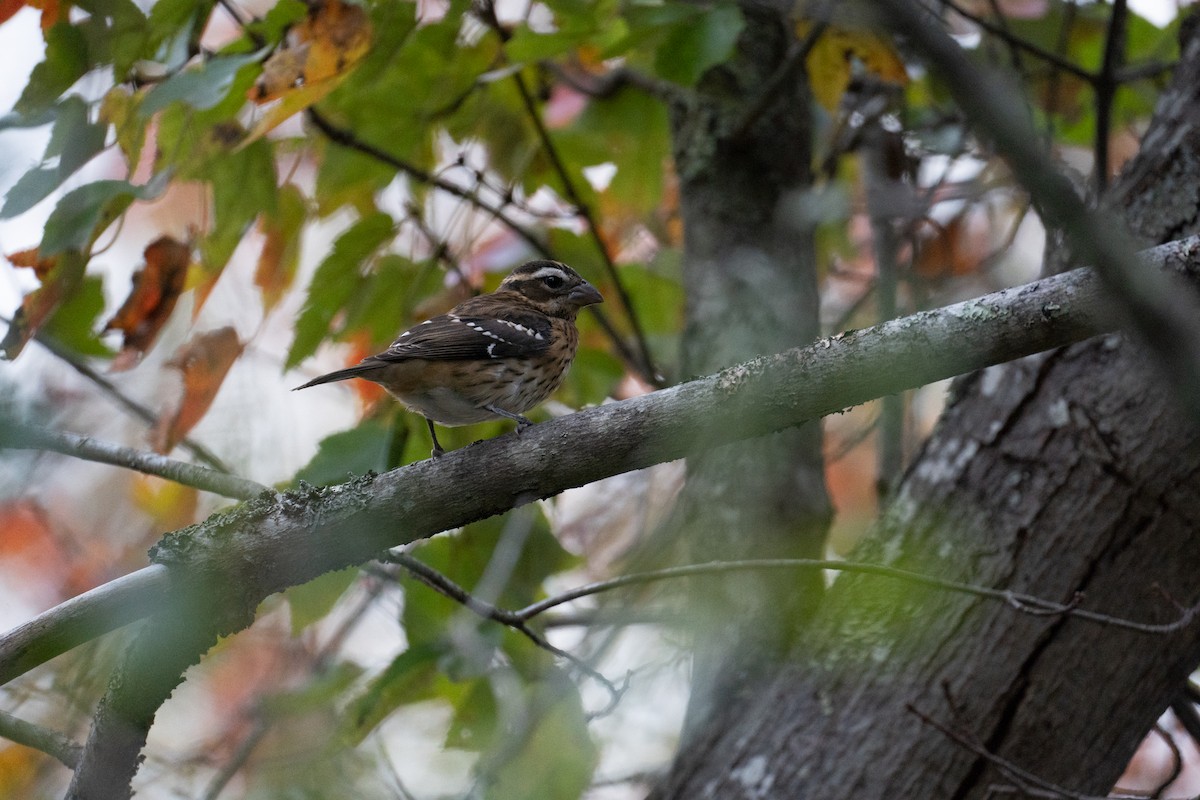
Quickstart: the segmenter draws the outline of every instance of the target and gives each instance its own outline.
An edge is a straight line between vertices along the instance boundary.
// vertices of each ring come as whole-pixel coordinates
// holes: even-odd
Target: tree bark
[[[1182,689],[1187,676],[1200,662],[1200,628],[1155,637],[1062,618],[1032,617],[999,604],[937,593],[867,576],[844,576],[836,582],[786,669],[752,700],[728,710],[684,750],[658,796],[672,798],[985,798],[997,784],[1103,794],[1113,786],[1145,732]],[[1161,621],[1200,599],[1194,576],[1200,557],[1200,453],[1196,427],[1176,409],[1173,396],[1143,348],[1113,334],[978,373],[958,384],[955,399],[910,470],[889,510],[855,557],[1068,602],[1126,617]],[[1195,230],[1200,183],[1200,39],[1188,24],[1181,61],[1142,148],[1111,199],[1138,234],[1157,241]]]
[[[793,38],[783,16],[769,9],[744,9],[745,25],[734,58],[704,76],[696,90],[672,109],[672,131],[684,226],[684,281],[687,297],[683,353],[684,374],[703,374],[818,338],[818,289],[811,221],[805,219],[803,198],[811,187],[811,136],[807,115],[794,112],[809,105],[804,81],[793,80],[766,105],[755,105],[765,86],[785,61]],[[821,556],[832,509],[824,485],[820,422],[814,422],[758,440],[734,444],[687,459],[687,481],[671,529],[686,542],[687,560]],[[686,727],[693,730],[716,707],[730,702],[783,654],[799,617],[814,605],[822,584],[810,575],[800,593],[780,575],[694,580],[695,635],[692,692]],[[755,626],[736,626],[736,619],[756,619]]]

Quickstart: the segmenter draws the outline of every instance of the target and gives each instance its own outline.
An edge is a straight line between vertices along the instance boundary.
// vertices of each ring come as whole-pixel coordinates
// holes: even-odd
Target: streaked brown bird
[[[453,427],[499,418],[512,419],[520,430],[532,423],[522,414],[544,401],[561,383],[575,355],[579,336],[575,323],[580,308],[602,302],[600,293],[571,268],[557,261],[534,260],[517,267],[494,292],[467,299],[448,312],[403,331],[386,351],[363,359],[359,364],[314,378],[296,390],[355,377],[375,381],[410,410],[425,416],[432,439],[434,457],[445,453],[437,439],[434,422]]]

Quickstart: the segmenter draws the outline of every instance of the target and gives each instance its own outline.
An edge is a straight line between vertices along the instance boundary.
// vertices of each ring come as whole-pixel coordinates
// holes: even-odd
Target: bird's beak
[[[603,302],[603,298],[597,289],[585,280],[569,292],[568,299],[574,306],[582,307]]]

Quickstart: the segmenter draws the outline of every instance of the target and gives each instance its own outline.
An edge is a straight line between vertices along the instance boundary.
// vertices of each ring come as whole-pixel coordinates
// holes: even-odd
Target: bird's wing
[[[453,312],[430,319],[403,332],[387,350],[366,360],[390,362],[414,359],[435,360],[456,360],[531,357],[545,351],[550,343],[551,326],[549,319],[542,315],[528,312],[505,313],[504,316],[461,314]]]

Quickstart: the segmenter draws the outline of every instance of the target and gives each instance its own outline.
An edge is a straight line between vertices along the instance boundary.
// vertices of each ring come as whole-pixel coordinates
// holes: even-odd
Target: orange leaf
[[[86,264],[82,254],[77,251],[67,251],[57,257],[50,259],[39,259],[34,251],[23,251],[12,256],[13,263],[18,264],[16,258],[26,262],[18,266],[32,266],[43,284],[24,297],[21,305],[15,314],[0,347],[8,359],[13,359],[21,352],[25,345],[49,319],[62,302],[74,293],[82,280]]]
[[[941,226],[928,225],[920,232],[917,256],[913,264],[914,273],[927,280],[936,280],[969,275],[977,271],[986,255],[988,243],[985,228],[974,224],[963,214],[959,214]]]
[[[372,381],[364,380],[353,380],[348,382],[360,401],[362,408],[369,409],[375,405],[386,393],[382,386]],[[356,364],[364,358],[378,351],[378,349],[371,340],[369,333],[365,331],[360,331],[351,338],[351,348],[350,357],[347,361],[347,366]]]
[[[120,330],[124,333],[122,349],[112,366],[113,371],[120,371],[136,365],[143,355],[153,344],[162,328],[168,320],[183,289],[191,256],[191,247],[165,235],[148,245],[144,251],[145,267],[134,275],[132,290],[122,307],[106,325],[104,330]]]
[[[151,444],[158,453],[168,453],[204,416],[217,394],[228,371],[243,349],[236,332],[231,326],[196,335],[178,351],[168,365],[181,370],[183,378],[183,395],[174,412],[164,412],[159,418],[151,435]]]
[[[40,281],[44,281],[58,261],[55,257],[41,258],[36,247],[13,253],[7,256],[10,263],[18,267],[32,268]]]
[[[263,247],[258,260],[255,273],[255,283],[262,292],[264,310],[271,310],[294,279],[299,259],[300,245],[299,234],[306,216],[306,209],[303,195],[293,183],[281,188],[278,194],[277,211],[260,215],[259,227],[264,237]]]
[[[856,63],[885,82],[907,86],[908,80],[906,68],[888,38],[866,29],[854,29],[828,25],[822,32],[807,55],[806,62],[808,77],[814,96],[830,112],[836,111],[853,75]],[[798,38],[803,39],[811,29],[811,23],[802,19],[795,27]]]

